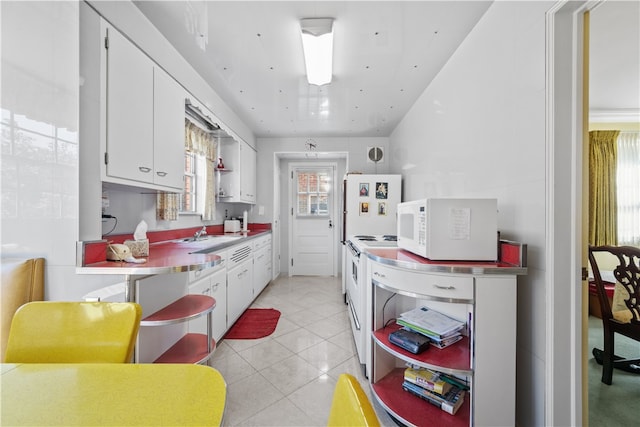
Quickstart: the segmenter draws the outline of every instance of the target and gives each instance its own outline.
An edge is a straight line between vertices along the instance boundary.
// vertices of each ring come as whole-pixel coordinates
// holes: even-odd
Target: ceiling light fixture
[[[330,83],[332,79],[333,34],[333,18],[310,18],[301,20],[301,32],[308,84],[318,85],[319,86]]]

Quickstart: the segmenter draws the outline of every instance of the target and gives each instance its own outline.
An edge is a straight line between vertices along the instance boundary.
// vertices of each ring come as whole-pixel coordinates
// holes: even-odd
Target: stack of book
[[[404,390],[423,399],[436,406],[448,413],[454,415],[458,410],[464,401],[466,387],[463,383],[443,374],[426,369],[422,369],[406,368],[404,375],[404,381],[402,385]]]
[[[462,338],[461,332],[465,329],[466,323],[449,317],[435,310],[422,306],[401,314],[396,322],[404,328],[424,335],[430,339],[432,345],[441,349],[445,348],[458,341]]]

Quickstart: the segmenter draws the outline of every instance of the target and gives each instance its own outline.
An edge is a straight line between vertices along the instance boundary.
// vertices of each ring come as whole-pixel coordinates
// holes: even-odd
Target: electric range
[[[397,247],[396,235],[353,235],[346,242],[346,261],[343,273],[346,277],[346,299],[349,306],[351,325],[359,361],[361,365],[366,365],[370,359],[369,350],[366,343],[370,336],[370,323],[371,314],[370,310],[371,292],[372,287],[367,285],[367,258],[364,253],[370,248],[387,247]],[[367,369],[364,374],[367,375]]]

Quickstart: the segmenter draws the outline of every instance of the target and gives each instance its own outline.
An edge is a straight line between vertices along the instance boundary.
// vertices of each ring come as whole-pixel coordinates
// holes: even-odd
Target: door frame
[[[587,120],[585,103],[589,96],[584,90],[588,71],[584,69],[585,53],[585,14],[600,3],[595,0],[578,0],[574,1],[558,1],[546,13],[546,88],[545,92],[546,118],[546,204],[545,269],[546,297],[545,386],[544,400],[545,425],[588,425],[588,393],[584,371],[583,353],[584,313],[587,308],[584,302],[585,285],[582,279],[583,254],[586,243],[582,230],[582,223],[585,212],[582,180],[584,167],[583,153],[585,120]]]
[[[331,203],[332,207],[330,217],[333,222],[332,230],[333,238],[333,261],[332,276],[337,276],[338,266],[338,251],[339,253],[337,242],[339,241],[338,228],[339,221],[335,222],[338,217],[338,194],[335,193],[340,191],[337,178],[338,162],[330,159],[326,161],[294,162],[289,163],[288,176],[292,177],[288,181],[288,214],[290,219],[288,222],[288,235],[289,259],[293,258],[293,209],[294,205],[293,196],[293,174],[295,169],[307,167],[314,168],[332,168],[333,172],[332,180],[333,186],[331,193]],[[292,267],[290,262],[287,262],[287,275],[292,277]]]

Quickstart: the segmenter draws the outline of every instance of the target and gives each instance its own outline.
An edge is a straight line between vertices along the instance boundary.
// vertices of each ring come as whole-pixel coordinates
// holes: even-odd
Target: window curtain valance
[[[203,156],[208,160],[215,161],[216,157],[217,142],[210,132],[204,130],[189,120],[190,119],[185,119],[185,150],[190,151]]]
[[[589,131],[589,243],[593,245],[617,245],[617,182],[616,178],[617,168],[617,139],[620,132],[616,130]]]

